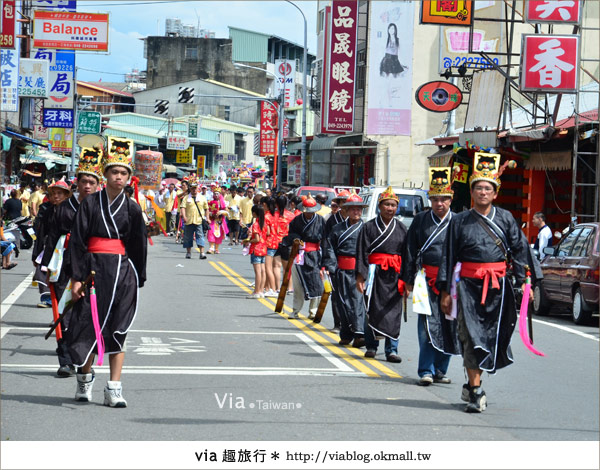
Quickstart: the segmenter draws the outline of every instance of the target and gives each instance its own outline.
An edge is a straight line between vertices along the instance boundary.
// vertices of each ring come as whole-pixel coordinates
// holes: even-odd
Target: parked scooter
[[[22,216],[7,222],[4,230],[5,236],[8,240],[15,244],[16,247],[22,249],[28,249],[32,247],[33,243],[33,238],[34,232],[30,218]],[[18,239],[19,243],[16,243]]]

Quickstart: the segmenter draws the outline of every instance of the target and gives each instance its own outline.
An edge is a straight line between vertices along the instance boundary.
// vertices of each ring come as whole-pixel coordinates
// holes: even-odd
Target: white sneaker
[[[279,298],[279,293],[273,290],[269,290],[265,293],[265,297]]]
[[[259,293],[253,293],[246,296],[247,299],[259,299],[261,298],[261,294]]]
[[[75,401],[87,402],[91,401],[92,397],[92,390],[95,379],[94,375],[91,373],[86,374],[77,374],[77,387],[75,397]]]
[[[126,400],[122,396],[122,387],[120,381],[107,381],[107,385],[104,390],[104,405],[107,406],[119,408],[125,408],[127,404]]]

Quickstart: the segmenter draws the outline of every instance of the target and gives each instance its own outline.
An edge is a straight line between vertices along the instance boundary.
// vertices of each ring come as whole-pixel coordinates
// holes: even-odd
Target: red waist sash
[[[356,259],[355,257],[345,256],[338,256],[337,258],[338,268],[342,270],[354,270],[356,265]]]
[[[97,237],[90,237],[88,244],[88,252],[91,253],[117,254],[122,255],[126,255],[125,246],[122,240]]]
[[[437,295],[439,295],[439,292],[435,286],[436,279],[438,274],[439,268],[438,266],[434,266],[428,265],[423,264],[422,266],[425,271],[425,275],[428,281],[428,285],[432,288],[433,292]]]
[[[368,260],[369,264],[375,264],[381,266],[381,269],[385,270],[394,269],[396,273],[400,273],[402,260],[400,255],[391,254],[383,253],[373,253],[368,256]],[[404,294],[405,287],[405,283],[400,278],[398,281],[398,290],[400,294]]]
[[[305,252],[309,252],[318,251],[320,248],[320,243],[308,242],[304,242],[304,248],[303,248]]]
[[[486,299],[490,278],[492,282],[492,288],[496,289],[500,289],[499,278],[506,275],[506,262],[482,263],[462,262],[461,271],[461,276],[471,278],[480,279],[484,280],[481,303],[483,306]]]

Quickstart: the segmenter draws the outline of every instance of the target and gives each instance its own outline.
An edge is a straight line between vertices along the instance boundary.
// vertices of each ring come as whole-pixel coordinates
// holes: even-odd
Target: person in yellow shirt
[[[18,197],[22,204],[21,216],[26,217],[30,217],[29,206],[29,201],[31,194],[28,188],[26,183],[21,183],[19,192],[18,193]]]
[[[331,213],[331,208],[326,205],[327,200],[327,196],[322,193],[320,193],[315,196],[316,201],[320,204],[321,204],[321,209],[316,213],[327,219]]]
[[[205,239],[202,224],[203,219],[207,218],[208,210],[208,203],[205,197],[198,193],[198,182],[194,179],[190,179],[189,183],[190,191],[189,195],[183,199],[180,209],[184,224],[183,247],[186,248],[186,259],[190,259],[194,236],[200,252],[199,259],[206,259],[204,252]]]
[[[230,239],[229,245],[236,245],[239,243],[240,221],[240,204],[243,198],[238,194],[236,186],[231,186],[229,194],[225,198],[228,208],[228,224]]]
[[[38,182],[33,182],[32,187],[33,191],[29,200],[29,210],[31,218],[33,219],[38,216],[39,209],[45,198],[45,193]]]
[[[171,183],[168,188],[164,195],[165,204],[166,224],[165,230],[170,233],[173,233],[175,228],[175,222],[176,214],[173,218],[173,224],[171,223],[172,217],[172,213],[176,197],[176,193],[175,184]]]
[[[248,187],[245,197],[241,199],[239,205],[241,213],[240,225],[241,229],[239,237],[244,240],[247,237],[248,231],[251,226],[252,220],[252,207],[254,204],[254,187]]]

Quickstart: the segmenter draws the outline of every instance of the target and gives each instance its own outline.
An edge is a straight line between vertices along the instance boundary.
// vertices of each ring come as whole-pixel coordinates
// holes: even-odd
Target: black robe
[[[44,253],[42,260],[42,265],[47,267],[51,260],[56,246],[61,236],[69,234],[71,232],[76,214],[80,204],[74,195],[55,208],[51,218],[45,244]],[[54,283],[54,287],[57,299],[60,299],[71,277],[71,268],[69,263],[68,250],[68,244],[63,255],[63,261],[60,274],[58,280]]]
[[[103,190],[87,197],[83,200],[75,217],[68,253],[73,279],[82,282],[87,278],[91,270],[96,271],[95,284],[99,317],[106,353],[116,353],[122,350],[127,332],[131,326],[137,313],[138,297],[138,288],[143,287],[146,277],[147,238],[145,225],[139,205],[126,197],[124,192],[115,198],[109,208],[107,193]],[[90,354],[96,351],[96,339],[91,314],[89,289],[85,296],[77,302],[65,319],[65,334],[74,364],[80,366],[86,362]],[[121,239],[125,243],[126,255],[98,253],[88,253],[87,246],[90,237]]]
[[[353,225],[349,225],[347,220],[334,226],[327,240],[323,256],[323,265],[330,273],[334,287],[333,300],[337,307],[337,311],[344,322],[354,334],[364,335],[365,305],[362,296],[356,287],[355,270],[338,270],[337,256],[343,256],[356,257],[358,236],[363,224],[362,220]]]
[[[429,210],[416,215],[408,231],[406,256],[403,260],[404,270],[404,279],[407,284],[414,285],[417,273],[423,265],[435,266],[439,267],[442,262],[442,257],[448,231],[449,221],[456,215],[450,212],[443,221],[436,216],[433,211]],[[462,351],[457,332],[457,321],[446,319],[444,313],[440,310],[439,296],[428,283],[428,292],[432,315],[425,315],[425,320],[426,329],[431,345],[437,350],[448,354],[459,355]]]
[[[333,212],[327,220],[325,224],[325,238],[327,239],[329,236],[334,226],[343,222],[348,219],[344,218],[341,214],[341,209],[334,214]]]
[[[457,285],[457,297],[458,307],[464,318],[481,369],[493,373],[498,369],[508,366],[513,362],[510,343],[517,319],[514,291],[509,276],[499,279],[500,289],[493,289],[490,280],[485,305],[481,305],[484,280],[462,277]],[[450,292],[454,267],[457,262],[489,263],[505,261],[504,254],[484,228],[476,220],[477,215],[468,210],[457,215],[450,221],[444,255],[444,262],[440,265],[436,286],[441,291]],[[524,281],[529,247],[524,235],[510,212],[497,207],[492,207],[486,223],[503,238],[510,252],[512,260],[512,271],[519,287]]]
[[[398,289],[398,283],[401,275],[393,269],[383,270],[380,266],[376,266],[373,286],[370,298],[365,294],[364,298],[366,303],[367,309],[368,324],[374,331],[375,336],[385,336],[394,339],[399,339],[402,310],[402,296]],[[365,223],[360,232],[357,244],[357,256],[356,275],[360,274],[365,280],[365,287],[368,281],[369,267],[368,256],[373,253],[383,253],[404,256],[406,245],[407,228],[401,222],[394,218],[386,228],[380,214],[377,217]]]
[[[298,273],[304,289],[305,295],[305,300],[320,297],[323,292],[323,284],[320,275],[320,271],[322,256],[322,252],[320,248],[318,251],[304,252],[304,265],[299,265],[295,264],[294,266]],[[322,216],[316,214],[309,220],[305,219],[304,214],[299,214],[290,222],[288,235],[284,239],[285,245],[290,246],[293,244],[293,240],[297,238],[305,242],[322,243],[324,236],[324,230],[325,222]]]
[[[47,273],[41,269],[44,264],[37,264],[36,261],[43,251],[45,254],[45,249],[47,237],[50,226],[50,222],[56,206],[49,202],[44,202],[39,207],[37,216],[34,221],[33,228],[36,238],[32,250],[32,260],[35,264],[35,268],[33,280],[37,282],[40,294],[46,294],[49,292],[49,288],[47,284]]]

